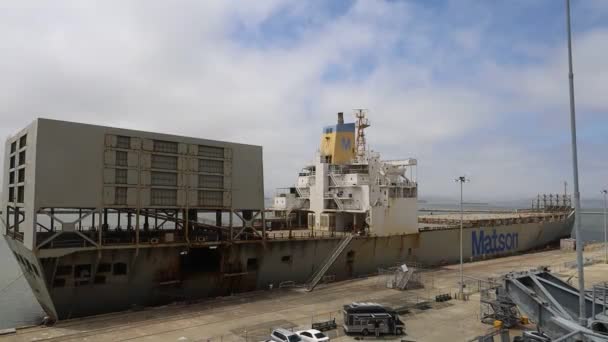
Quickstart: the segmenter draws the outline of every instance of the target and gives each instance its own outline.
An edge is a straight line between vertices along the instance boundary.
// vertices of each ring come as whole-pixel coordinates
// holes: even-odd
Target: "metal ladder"
[[[396,285],[398,289],[405,290],[407,286],[407,285],[413,274],[415,270],[413,270],[415,269],[410,267],[407,272],[406,272],[401,276]]]
[[[305,194],[304,192],[301,188],[296,186],[295,188],[297,193],[298,194],[300,198],[304,199],[308,199],[310,197],[309,190],[308,188]]]
[[[322,266],[314,275],[308,283],[307,288],[308,293],[313,290],[336,260],[343,252],[350,243],[353,238],[353,234],[348,234],[343,238],[338,246],[334,250],[328,259],[324,262]]]
[[[338,187],[342,186],[342,184],[338,182],[334,174],[335,173],[330,173],[330,177],[336,187]]]
[[[343,211],[344,209],[344,207],[341,199],[335,195],[334,196],[333,198],[339,210]]]

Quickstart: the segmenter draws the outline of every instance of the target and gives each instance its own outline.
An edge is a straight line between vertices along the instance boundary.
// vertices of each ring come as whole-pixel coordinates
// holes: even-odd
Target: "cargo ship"
[[[380,154],[368,149],[365,134],[370,124],[365,111],[355,111],[355,122],[345,123],[341,113],[336,124],[323,128],[318,153],[299,173],[294,186],[279,191],[270,209],[264,206],[262,147],[258,146],[45,119],[38,119],[6,140],[0,228],[38,302],[52,321],[180,301],[188,301],[291,284],[304,284],[311,290],[325,279],[341,280],[377,273],[378,269],[410,262],[432,266],[459,261],[460,215],[433,212],[419,215],[415,159],[383,160]],[[465,213],[462,222],[465,261],[509,255],[547,246],[570,234],[574,216],[567,194],[560,200],[538,203],[535,208],[504,212]]]

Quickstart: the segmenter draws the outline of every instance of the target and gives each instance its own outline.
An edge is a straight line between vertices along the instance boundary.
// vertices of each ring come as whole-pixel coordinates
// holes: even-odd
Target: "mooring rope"
[[[19,276],[10,282],[4,287],[1,289],[0,290],[0,294],[4,293],[5,289],[6,290],[14,283],[24,275],[22,272]]]

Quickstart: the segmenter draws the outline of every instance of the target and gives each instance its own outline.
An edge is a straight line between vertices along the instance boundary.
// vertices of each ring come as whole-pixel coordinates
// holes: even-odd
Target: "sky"
[[[563,193],[563,181],[572,182],[565,18],[564,1],[544,0],[286,1],[280,0],[233,1],[94,1],[0,1],[0,136],[8,137],[37,117],[50,118],[261,145],[264,153],[265,192],[271,197],[275,188],[293,185],[299,169],[311,160],[318,146],[322,126],[335,123],[337,112],[344,112],[348,122],[355,108],[367,108],[372,126],[367,131],[369,146],[387,159],[417,157],[420,197],[458,197],[459,189],[453,178],[465,174],[471,181],[465,185],[466,197],[472,200],[502,200],[531,199],[541,192]],[[608,185],[608,0],[572,0],[573,45],[581,194],[585,198],[600,198],[600,189]]]

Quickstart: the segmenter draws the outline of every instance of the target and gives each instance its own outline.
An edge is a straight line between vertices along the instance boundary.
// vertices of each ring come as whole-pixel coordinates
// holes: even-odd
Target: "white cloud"
[[[45,7],[37,2],[13,5],[0,11],[0,75],[0,101],[1,135],[9,135],[37,116],[229,140],[264,145],[267,194],[271,194],[273,188],[292,184],[299,168],[311,158],[316,148],[321,127],[335,121],[335,113],[361,107],[370,109],[370,142],[392,157],[420,157],[423,194],[444,194],[454,175],[464,169],[473,169],[480,186],[475,194],[483,197],[489,188],[497,196],[528,196],[531,187],[548,188],[564,176],[537,162],[534,173],[519,167],[546,158],[541,155],[530,155],[523,142],[497,139],[486,146],[469,146],[465,138],[501,124],[504,112],[564,108],[567,98],[562,47],[534,51],[542,63],[523,67],[506,67],[486,56],[465,67],[473,70],[470,75],[454,70],[462,79],[437,79],[435,71],[453,67],[450,61],[474,56],[482,41],[484,27],[459,27],[444,37],[434,36],[432,23],[418,18],[422,9],[403,2],[358,1],[345,15],[333,19],[316,12],[315,4],[268,0],[239,2],[216,1],[144,2],[56,2]],[[608,79],[603,59],[607,32],[597,29],[577,36],[577,93],[581,110],[606,110],[602,87]],[[297,30],[290,42],[268,43],[260,24],[280,12],[315,23]],[[495,175],[509,169],[518,186],[497,181]],[[343,71],[338,80],[327,80],[326,73],[333,68]],[[363,73],[361,61],[372,61]],[[405,51],[403,55],[393,53],[397,48]],[[458,149],[457,144],[467,145],[467,149]],[[450,51],[451,44],[461,48]],[[589,177],[600,177],[595,171]]]

